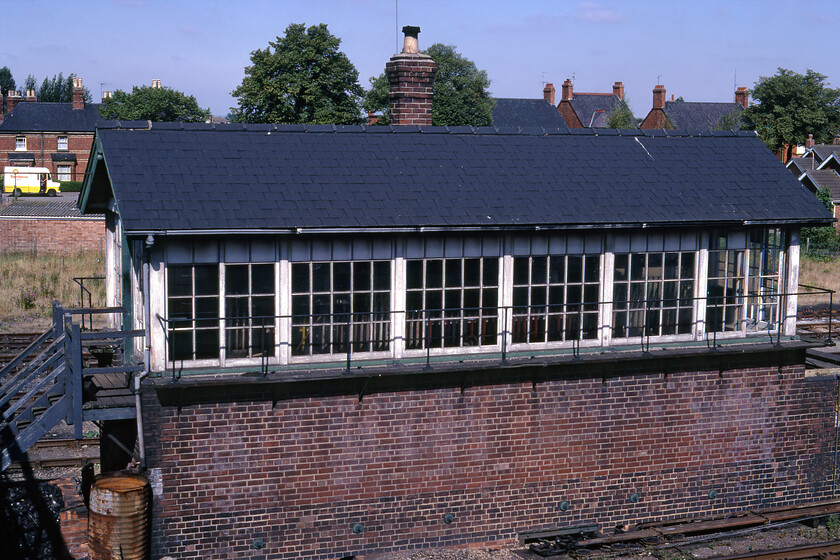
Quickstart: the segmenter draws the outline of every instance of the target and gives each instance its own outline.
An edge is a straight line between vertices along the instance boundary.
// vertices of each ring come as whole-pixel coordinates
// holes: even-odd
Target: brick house
[[[722,128],[732,128],[730,121],[734,122],[739,114],[749,106],[749,97],[747,87],[738,87],[735,92],[735,103],[709,102],[688,102],[672,100],[666,102],[666,88],[657,84],[653,90],[653,99],[652,108],[639,127],[646,130],[659,129],[704,130]]]
[[[427,78],[392,89],[392,127],[115,123],[98,129],[79,208],[108,213],[108,298],[128,311],[130,328],[145,329],[147,344],[135,352],[147,365],[138,413],[142,452],[153,487],[152,556],[215,559],[249,556],[328,559],[402,549],[508,543],[524,530],[596,523],[601,526],[820,501],[832,489],[835,380],[805,376],[806,342],[795,333],[800,227],[831,223],[829,214],[752,133],[671,135],[663,131],[588,131],[431,127],[431,60],[417,53],[415,36],[387,70],[415,80],[421,67]]]
[[[99,104],[85,104],[82,78],[74,78],[73,99],[71,103],[38,102],[33,91],[28,91],[25,101],[18,92],[9,92],[5,118],[0,124],[0,158],[3,166],[24,166],[47,167],[51,172],[54,180],[65,181],[73,180],[82,181],[94,135],[95,123],[99,118]]]
[[[624,100],[624,86],[622,82],[615,82],[611,93],[574,93],[572,81],[567,78],[562,85],[561,100],[557,107],[566,124],[570,128],[607,128],[608,113]],[[554,89],[552,84],[548,84],[543,92],[553,105]]]
[[[831,194],[833,217],[840,219],[840,137],[835,137],[835,144],[815,144],[812,138],[806,141],[806,150],[802,157],[796,157],[791,159],[786,166],[799,180],[814,193],[827,188]],[[835,227],[840,233],[840,223],[835,222]]]

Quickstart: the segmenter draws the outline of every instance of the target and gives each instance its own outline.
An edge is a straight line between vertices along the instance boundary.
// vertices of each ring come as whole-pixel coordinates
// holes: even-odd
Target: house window
[[[495,258],[464,258],[411,259],[406,261],[406,349],[415,349],[451,347],[465,347],[497,344],[498,328],[499,260]]]
[[[745,252],[742,242],[738,242],[737,238],[722,234],[713,234],[710,238],[709,253],[706,322],[706,331],[711,332],[741,331],[744,305],[745,267]]]
[[[189,265],[170,265],[167,270],[168,278],[167,284],[168,292],[167,300],[169,323],[169,356],[175,360],[187,360],[218,359],[220,354],[219,333],[219,264],[191,264]]]
[[[27,147],[26,137],[24,136],[17,136],[19,137],[15,137],[15,150],[18,151],[26,151]]]
[[[72,165],[56,165],[56,179],[59,181],[72,181]]]
[[[390,347],[390,332],[391,262],[387,260],[377,261],[326,262],[292,263],[292,355],[306,355],[344,353],[350,344],[353,352],[369,352],[388,351]]]
[[[694,314],[695,252],[657,251],[637,253],[616,253],[614,261],[613,303],[613,337],[618,338],[645,336],[657,336],[692,333]]]
[[[781,257],[786,245],[784,232],[779,227],[751,231],[749,241],[748,285],[747,330],[770,330],[778,327],[779,313],[779,293],[781,264]]]
[[[225,354],[227,358],[247,358],[273,355],[275,326],[275,279],[274,264],[225,264]]]
[[[68,137],[66,136],[58,136],[57,139],[57,150],[62,151],[66,151],[69,149],[68,144]]]
[[[546,256],[514,257],[513,295],[513,318],[512,341],[516,343],[538,343],[596,338],[600,281],[600,255],[554,255]]]

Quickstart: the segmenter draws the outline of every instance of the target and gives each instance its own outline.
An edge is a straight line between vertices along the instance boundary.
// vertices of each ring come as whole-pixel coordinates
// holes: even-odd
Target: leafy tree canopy
[[[743,118],[742,111],[737,109],[720,117],[710,128],[712,130],[730,130],[743,128]]]
[[[16,89],[16,85],[11,73],[10,69],[6,66],[0,68],[0,95],[5,96],[7,92]]]
[[[26,81],[27,89],[35,89],[38,101],[45,102],[71,102],[72,98],[73,80],[76,74],[71,74],[64,79],[62,72],[50,78],[44,78],[39,88],[34,87],[35,80],[33,75],[31,81],[28,76]],[[84,98],[86,103],[90,103],[92,99],[88,89],[84,86]]]
[[[636,120],[625,98],[621,100],[617,101],[606,115],[608,128],[626,129],[637,128]]]
[[[148,120],[156,122],[205,122],[211,115],[210,110],[200,108],[194,96],[188,96],[181,92],[167,87],[134,86],[130,94],[120,90],[115,91],[112,97],[105,100],[100,108],[100,115],[106,119],[135,120]]]
[[[486,71],[478,69],[474,63],[457,52],[454,46],[437,43],[422,52],[432,57],[439,67],[433,85],[434,91],[432,117],[432,124],[438,126],[458,126],[462,125],[487,126],[492,125],[492,111],[494,104],[488,90],[490,83]],[[384,73],[375,78],[371,78],[371,87],[365,97],[364,108],[368,111],[382,111],[383,117],[379,122],[386,125],[389,121],[388,108],[388,95],[389,85],[387,77]]]
[[[751,92],[754,103],[744,111],[743,118],[747,127],[755,128],[765,143],[774,151],[787,145],[785,161],[790,158],[795,145],[804,144],[809,134],[813,134],[816,142],[829,144],[840,126],[840,90],[832,89],[825,84],[826,76],[808,69],[804,75],[780,67],[774,76],[760,78]]]
[[[358,82],[358,71],[343,52],[339,50],[340,40],[329,32],[326,23],[305,28],[305,24],[291,24],[286,28],[284,37],[279,37],[264,50],[256,50],[251,53],[251,66],[246,67],[244,80],[231,94],[238,99],[238,108],[232,108],[232,115],[237,122],[254,123],[338,124],[355,124],[361,122],[361,98],[363,91]]]

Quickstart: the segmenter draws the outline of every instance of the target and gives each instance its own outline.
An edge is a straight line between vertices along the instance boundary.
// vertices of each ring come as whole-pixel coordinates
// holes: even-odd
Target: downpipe
[[[139,451],[141,467],[144,471],[147,467],[146,460],[144,431],[141,396],[141,383],[150,373],[151,338],[150,327],[151,316],[150,303],[150,252],[154,242],[154,235],[148,235],[145,241],[145,246],[143,262],[143,297],[144,319],[144,371],[134,376],[134,386],[137,430]]]

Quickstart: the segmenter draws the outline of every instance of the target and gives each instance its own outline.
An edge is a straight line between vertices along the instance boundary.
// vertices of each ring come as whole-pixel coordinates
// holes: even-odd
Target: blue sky
[[[292,23],[327,23],[331,32],[342,39],[341,47],[359,71],[362,87],[367,87],[369,78],[382,72],[386,61],[402,46],[396,30],[404,25],[419,25],[421,49],[437,42],[451,44],[489,74],[493,96],[541,98],[543,82],[553,82],[558,89],[565,78],[573,78],[576,91],[610,91],[613,82],[623,80],[630,105],[639,118],[648,113],[657,76],[668,92],[689,101],[732,101],[735,85],[751,87],[760,76],[771,76],[779,66],[803,73],[807,67],[826,75],[832,87],[840,87],[840,55],[836,49],[840,29],[840,0],[811,0],[803,5],[779,0],[442,0],[71,0],[0,0],[4,13],[0,65],[8,65],[20,87],[29,73],[41,80],[58,72],[78,74],[97,100],[103,90],[129,89],[161,78],[163,85],[195,95],[200,105],[224,116],[236,102],[229,94],[241,81],[252,50],[265,48]]]

